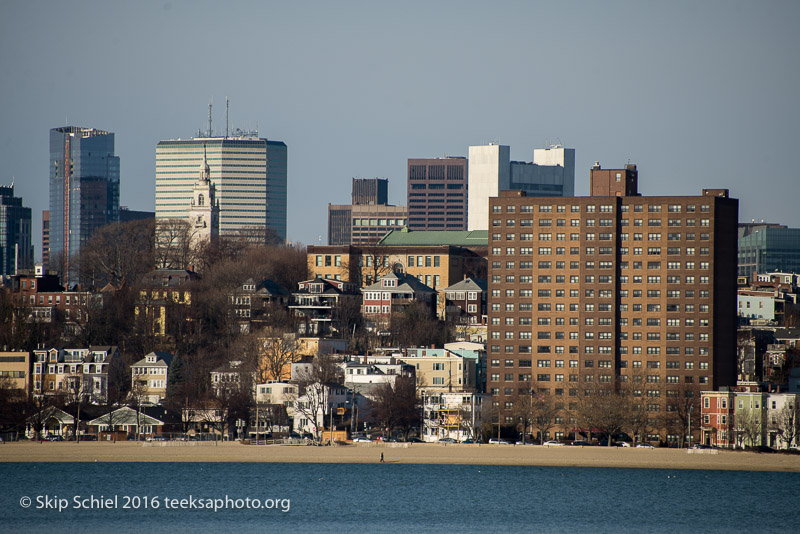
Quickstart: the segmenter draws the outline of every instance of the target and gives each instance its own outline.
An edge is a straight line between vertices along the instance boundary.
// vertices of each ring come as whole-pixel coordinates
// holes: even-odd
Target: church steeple
[[[192,243],[194,244],[205,241],[213,241],[217,239],[219,231],[219,207],[216,200],[215,187],[210,178],[210,167],[207,160],[206,145],[203,144],[203,161],[200,167],[199,175],[193,186],[193,196],[188,216],[192,231]]]
[[[201,166],[199,180],[206,182],[210,181],[210,168],[207,161],[206,149],[206,145],[204,143],[203,148],[203,162]]]

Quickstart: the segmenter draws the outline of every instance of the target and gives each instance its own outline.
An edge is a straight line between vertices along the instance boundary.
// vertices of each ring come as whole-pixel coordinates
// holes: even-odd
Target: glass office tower
[[[50,191],[50,234],[49,267],[57,269],[62,276],[62,283],[71,284],[77,282],[75,258],[79,255],[81,248],[97,228],[119,220],[120,158],[114,154],[114,133],[92,128],[68,126],[50,130],[50,164],[49,169]]]

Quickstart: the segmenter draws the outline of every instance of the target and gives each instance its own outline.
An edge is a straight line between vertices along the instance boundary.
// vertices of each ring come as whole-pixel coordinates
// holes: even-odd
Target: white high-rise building
[[[246,234],[267,240],[276,238],[280,241],[286,240],[287,202],[287,147],[285,143],[246,135],[231,137],[202,137],[185,140],[167,140],[159,142],[156,149],[156,220],[176,219],[187,220],[193,205],[197,169],[207,162],[209,180],[214,184],[216,200],[219,207],[219,233],[221,237]]]
[[[533,162],[518,162],[510,160],[510,150],[508,146],[491,143],[487,145],[469,147],[468,164],[468,230],[487,230],[489,226],[489,198],[498,196],[501,190],[524,190],[528,196],[554,196],[561,197],[574,195],[574,182],[575,150],[558,146],[542,149],[535,149]]]

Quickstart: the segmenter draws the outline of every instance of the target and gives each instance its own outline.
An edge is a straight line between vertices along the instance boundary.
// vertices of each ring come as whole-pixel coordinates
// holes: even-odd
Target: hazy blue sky
[[[576,193],[587,194],[589,169],[596,159],[606,168],[638,163],[643,194],[699,194],[702,188],[727,187],[740,200],[740,220],[763,219],[800,227],[798,162],[794,159],[800,144],[800,1],[471,2],[349,2],[90,1],[54,2],[2,0],[0,8],[0,183],[16,182],[16,191],[34,211],[36,255],[40,256],[40,219],[48,204],[48,129],[66,124],[107,129],[116,133],[116,150],[121,159],[121,203],[133,209],[154,210],[154,151],[158,140],[191,136],[207,122],[207,102],[214,99],[214,125],[224,128],[224,99],[229,96],[231,127],[258,128],[262,137],[285,141],[289,148],[289,239],[309,244],[326,241],[327,203],[349,203],[351,177],[384,177],[390,179],[390,203],[405,204],[406,158],[467,154],[468,146],[493,141],[511,146],[512,159],[531,161],[533,149],[557,140],[576,149]]]

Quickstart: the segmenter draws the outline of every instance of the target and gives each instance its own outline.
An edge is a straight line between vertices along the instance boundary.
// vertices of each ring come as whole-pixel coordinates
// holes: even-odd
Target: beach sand
[[[386,464],[443,464],[637,468],[735,470],[800,472],[800,455],[777,454],[719,450],[688,451],[684,449],[647,449],[607,447],[545,447],[536,445],[516,446],[511,445],[367,444],[322,446],[246,445],[234,442],[218,443],[163,443],[143,444],[128,442],[107,443],[103,442],[19,442],[0,445],[0,462],[264,462],[335,463],[378,463],[383,452]]]

